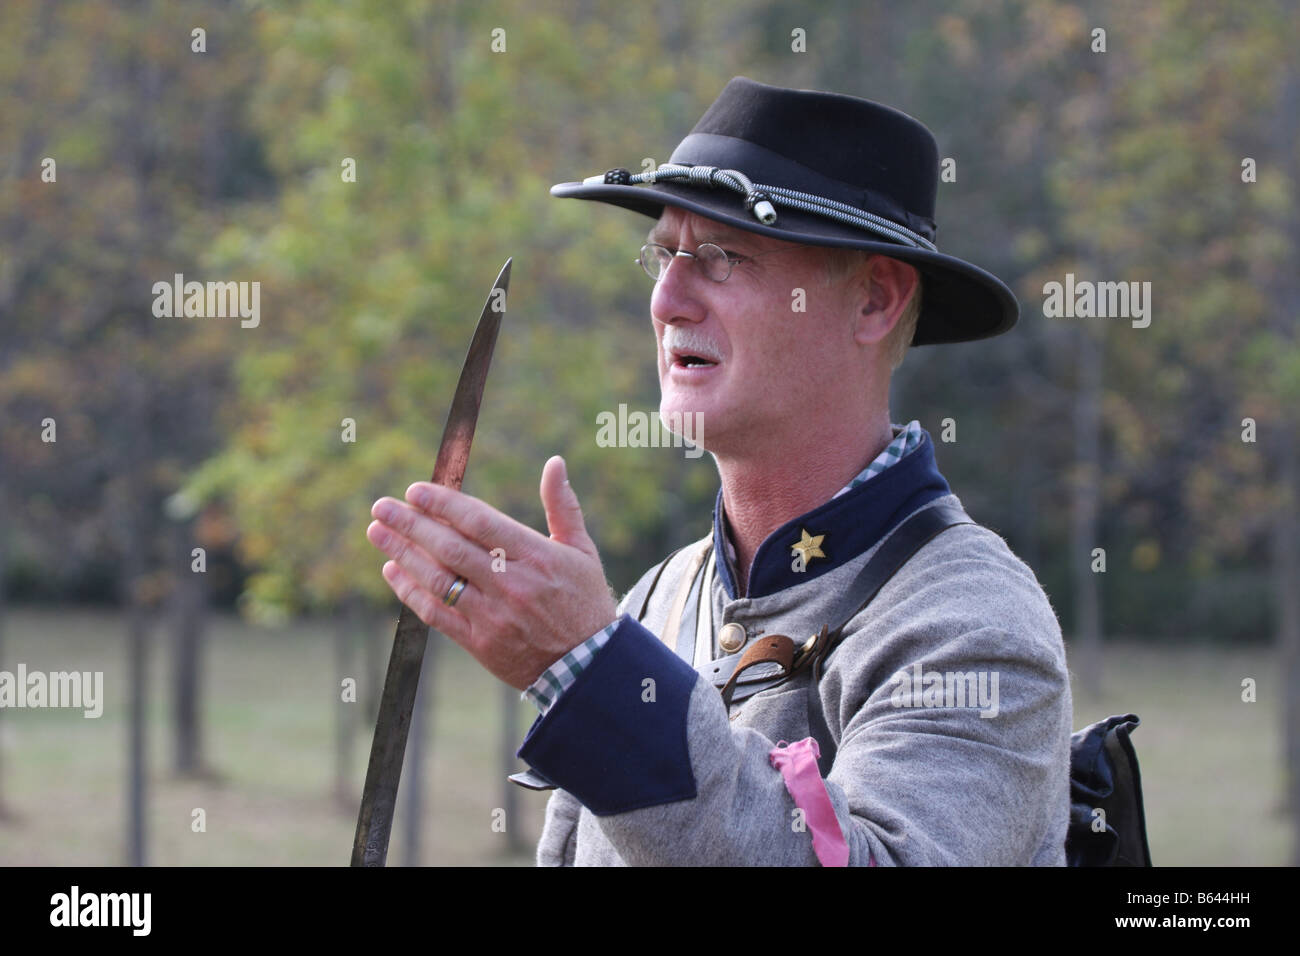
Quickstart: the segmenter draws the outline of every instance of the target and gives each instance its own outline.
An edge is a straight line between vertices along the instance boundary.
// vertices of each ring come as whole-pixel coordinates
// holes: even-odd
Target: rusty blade
[[[482,312],[464,364],[453,401],[449,411],[431,482],[459,490],[462,485],[479,412],[485,383],[505,306],[512,261],[511,257],[502,267]]]
[[[405,750],[428,637],[429,629],[408,606],[402,606],[384,685],[360,808],[351,861],[352,866],[385,866],[386,859]],[[508,259],[499,273],[482,312],[463,367],[448,415],[431,481],[459,490],[464,478],[485,384],[505,306],[512,260]]]

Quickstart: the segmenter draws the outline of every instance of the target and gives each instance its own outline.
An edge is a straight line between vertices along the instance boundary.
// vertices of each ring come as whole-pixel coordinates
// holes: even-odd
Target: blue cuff
[[[598,817],[693,798],[697,795],[687,740],[687,712],[697,673],[638,622],[624,614],[610,640],[545,715],[535,721],[517,754],[541,775],[572,794]]]

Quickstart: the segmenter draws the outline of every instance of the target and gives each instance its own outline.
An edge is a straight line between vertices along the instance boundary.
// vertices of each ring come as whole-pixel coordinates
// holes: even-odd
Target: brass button
[[[720,646],[726,653],[733,653],[737,651],[745,644],[747,637],[745,629],[742,625],[733,622],[725,625],[721,628],[719,639]]]

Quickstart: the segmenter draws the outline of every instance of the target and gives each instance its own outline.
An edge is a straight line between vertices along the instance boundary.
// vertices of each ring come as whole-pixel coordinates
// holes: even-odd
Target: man
[[[616,608],[561,459],[548,460],[540,483],[550,539],[468,496],[418,482],[403,501],[377,501],[369,535],[391,558],[383,573],[399,598],[543,711],[521,747],[526,785],[555,786],[537,856],[539,864],[1061,865],[1067,824],[1071,705],[1060,626],[1037,580],[998,535],[969,521],[935,464],[932,440],[918,424],[890,425],[888,380],[907,346],[979,339],[1010,329],[1018,315],[1014,296],[998,279],[933,247],[938,160],[934,139],[920,123],[887,107],[837,94],[779,89],[736,77],[663,167],[635,177],[624,170],[554,187],[553,194],[614,203],[656,218],[639,262],[656,282],[651,299],[665,422],[697,414],[721,479],[712,534],[650,570]],[[868,567],[907,518],[944,516],[941,528],[872,593]],[[508,557],[507,573],[492,574],[490,550],[500,546]]]

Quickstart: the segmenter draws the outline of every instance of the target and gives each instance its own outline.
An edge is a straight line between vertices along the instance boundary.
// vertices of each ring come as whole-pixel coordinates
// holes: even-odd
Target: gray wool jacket
[[[1069,808],[1069,746],[1073,710],[1059,622],[1035,576],[998,534],[975,523],[950,527],[921,548],[849,623],[819,682],[824,716],[838,751],[824,784],[849,850],[849,865],[1062,865]],[[538,865],[818,865],[810,832],[796,823],[795,803],[768,756],[776,744],[808,737],[808,669],[788,682],[726,707],[714,685],[691,666],[722,655],[715,635],[728,622],[740,624],[751,642],[764,632],[786,634],[798,644],[821,629],[832,605],[901,520],[923,507],[961,504],[934,469],[929,435],[911,479],[901,470],[892,478],[899,506],[882,518],[860,501],[812,512],[790,525],[828,531],[820,574],[751,576],[750,596],[738,596],[725,570],[709,582],[714,642],[689,664],[659,641],[680,581],[705,539],[675,555],[664,568],[640,623],[623,612],[639,610],[652,578],[649,571],[623,600],[616,634],[530,733],[519,754],[554,786],[537,852]],[[785,562],[788,533],[774,535],[772,552]],[[916,503],[925,474],[931,490]],[[754,569],[764,572],[761,548]]]

